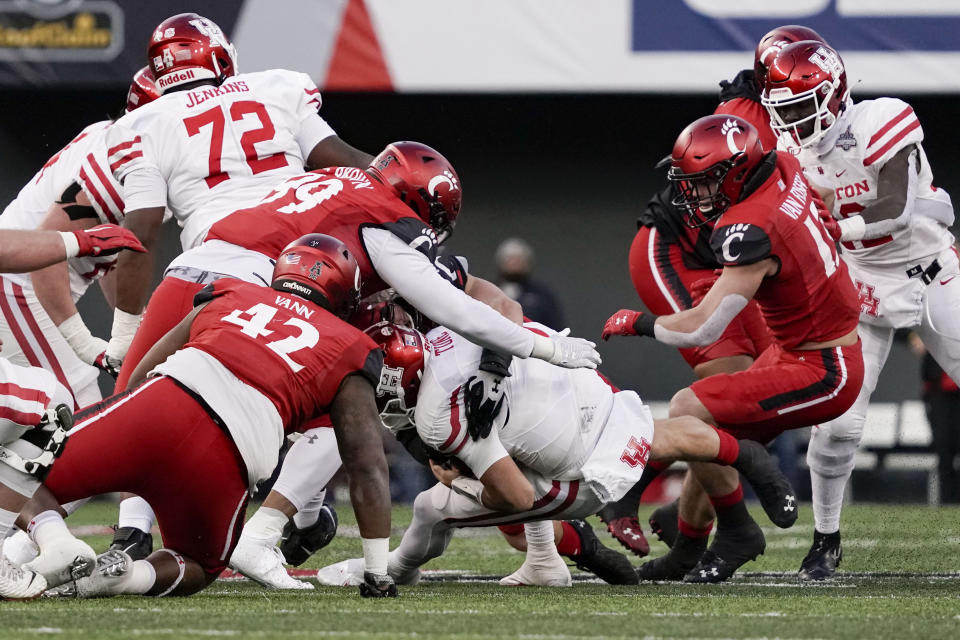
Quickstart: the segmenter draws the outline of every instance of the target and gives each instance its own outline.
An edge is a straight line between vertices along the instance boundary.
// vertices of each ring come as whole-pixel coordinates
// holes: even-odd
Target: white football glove
[[[565,368],[585,368],[596,369],[602,360],[599,354],[595,349],[595,343],[584,339],[569,336],[570,329],[565,329],[558,334],[549,336],[535,335],[534,347],[531,356]]]

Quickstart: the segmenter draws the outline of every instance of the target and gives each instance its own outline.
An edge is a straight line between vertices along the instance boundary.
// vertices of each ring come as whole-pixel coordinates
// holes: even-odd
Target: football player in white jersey
[[[422,376],[385,365],[378,393],[412,419],[425,446],[450,459],[449,466],[431,465],[440,483],[416,497],[413,520],[398,548],[391,552],[387,569],[399,585],[416,583],[421,565],[444,552],[455,528],[588,517],[607,503],[618,499],[637,482],[648,460],[700,460],[735,466],[752,482],[765,507],[780,508],[792,490],[773,459],[756,441],[739,441],[692,416],[656,421],[634,391],[617,392],[594,370],[557,368],[535,359],[513,360],[503,381],[505,405],[487,438],[471,438],[465,422],[465,388],[480,364],[483,349],[443,326],[430,331],[425,339],[414,331],[384,323],[366,331],[377,341],[380,333],[402,332],[405,343],[425,354]],[[553,526],[548,523],[527,531],[528,547],[525,564],[502,584],[560,585],[564,571],[553,541]],[[362,577],[362,561],[347,560],[319,570],[318,579],[322,584],[357,584]],[[554,330],[531,322],[524,326],[540,335],[554,335]]]
[[[37,488],[63,448],[67,430],[71,427],[73,398],[69,390],[59,382],[53,373],[38,367],[13,365],[6,358],[0,358],[0,599],[28,599],[40,596],[47,584],[43,576],[35,572],[16,567],[6,560],[2,552],[3,541],[11,530],[19,512]],[[3,229],[0,233],[0,270],[7,272],[28,271],[80,256],[111,255],[124,248],[144,250],[132,233],[112,225],[104,225],[89,229],[67,232]]]
[[[932,172],[921,144],[925,134],[911,106],[899,99],[883,98],[854,102],[850,99],[844,66],[838,53],[822,43],[802,42],[783,47],[770,66],[763,100],[782,146],[797,154],[809,183],[819,190],[837,222],[831,233],[843,248],[842,255],[857,286],[861,305],[859,332],[862,341],[865,372],[862,389],[853,407],[842,417],[813,429],[807,459],[811,471],[815,525],[814,542],[800,569],[801,579],[818,580],[832,577],[841,558],[839,523],[845,485],[854,467],[854,456],[862,434],[870,398],[891,346],[895,329],[913,327],[937,361],[954,380],[960,380],[960,304],[960,268],[949,229],[955,218],[949,194],[932,184]]]
[[[109,131],[107,142],[110,170],[124,187],[126,208],[125,226],[135,232],[150,252],[133,261],[123,255],[118,264],[117,307],[108,357],[123,359],[137,329],[153,274],[156,240],[166,206],[182,228],[181,243],[184,250],[200,244],[212,222],[267,195],[281,178],[324,166],[366,166],[373,157],[344,143],[318,113],[321,102],[319,91],[308,75],[280,69],[237,75],[236,52],[217,24],[192,12],[169,17],[154,29],[148,48],[148,63],[155,76],[161,98],[120,119]],[[142,347],[144,354],[154,340]]]

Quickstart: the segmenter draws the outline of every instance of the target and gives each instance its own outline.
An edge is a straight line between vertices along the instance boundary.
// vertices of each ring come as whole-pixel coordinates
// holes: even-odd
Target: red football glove
[[[830,213],[823,209],[819,209],[820,216],[820,220],[830,237],[835,241],[839,241],[841,237],[842,233],[839,223]]]
[[[146,253],[145,248],[133,233],[126,229],[110,224],[104,224],[87,229],[73,232],[77,238],[79,246],[78,256],[92,256],[111,255],[125,249]]]
[[[645,314],[640,311],[636,311],[628,309],[621,309],[609,318],[605,322],[601,337],[604,340],[608,340],[610,336],[617,335],[631,336],[635,335],[639,335],[635,327],[637,320]]]

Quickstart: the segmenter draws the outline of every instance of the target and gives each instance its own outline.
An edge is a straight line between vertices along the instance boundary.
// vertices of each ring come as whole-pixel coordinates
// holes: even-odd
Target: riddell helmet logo
[[[182,83],[196,79],[197,79],[197,75],[193,69],[187,69],[164,75],[157,80],[157,85],[159,89],[163,90]]]

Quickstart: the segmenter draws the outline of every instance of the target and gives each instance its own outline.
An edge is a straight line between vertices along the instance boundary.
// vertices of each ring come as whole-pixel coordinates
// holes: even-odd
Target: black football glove
[[[376,575],[368,572],[364,572],[364,581],[359,586],[361,597],[370,598],[398,597],[398,591],[393,578],[386,574],[380,575]]]

